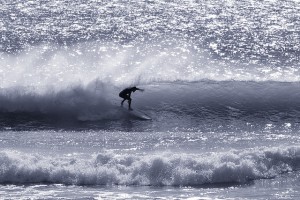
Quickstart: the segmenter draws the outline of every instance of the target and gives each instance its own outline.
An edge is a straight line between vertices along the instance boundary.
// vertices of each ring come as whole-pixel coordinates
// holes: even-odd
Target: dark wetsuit
[[[130,100],[131,102],[131,98],[130,98],[132,90],[130,89],[132,88],[127,88],[125,89],[119,93],[119,97],[123,98],[125,100]]]
[[[119,93],[119,97],[123,98],[122,103],[121,101],[121,106],[123,106],[124,101],[127,100],[128,100],[129,110],[133,110],[131,108],[131,93],[137,91],[135,90],[139,90],[144,91],[136,87],[131,87],[133,88],[127,88],[122,91]]]

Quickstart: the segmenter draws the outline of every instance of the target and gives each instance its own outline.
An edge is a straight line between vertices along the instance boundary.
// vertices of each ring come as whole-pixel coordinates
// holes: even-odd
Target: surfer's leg
[[[128,105],[129,105],[128,109],[131,110],[132,110],[131,105],[131,98],[129,98],[128,101]]]
[[[121,106],[123,106],[123,104],[126,99],[123,99],[122,103],[121,101]]]

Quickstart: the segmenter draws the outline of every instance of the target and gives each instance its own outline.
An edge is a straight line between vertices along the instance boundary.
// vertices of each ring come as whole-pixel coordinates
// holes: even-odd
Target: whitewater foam
[[[219,152],[202,154],[175,154],[163,153],[152,155],[132,155],[108,153],[101,153],[89,156],[78,154],[72,154],[56,156],[52,156],[48,155],[23,153],[19,151],[1,151],[0,158],[1,167],[0,174],[1,183],[23,184],[36,183],[54,183],[84,185],[149,185],[162,186],[166,185],[179,186],[193,186],[207,184],[230,183],[245,183],[252,180],[264,178],[272,178],[277,176],[282,173],[290,172],[299,169],[300,157],[300,147],[286,147],[284,148],[265,148],[245,150],[233,150],[223,153]]]

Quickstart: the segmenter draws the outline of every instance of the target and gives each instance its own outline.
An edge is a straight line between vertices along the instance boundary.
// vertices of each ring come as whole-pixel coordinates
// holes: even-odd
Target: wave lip
[[[284,149],[276,148],[263,149],[244,151],[232,151],[225,153],[211,153],[206,155],[176,154],[171,155],[166,153],[152,156],[141,156],[117,155],[110,153],[103,153],[95,155],[88,159],[84,159],[77,155],[68,155],[61,157],[50,157],[34,154],[25,154],[15,151],[2,151],[0,154],[0,183],[4,184],[8,183],[13,184],[50,183],[84,185],[137,185],[160,186],[197,186],[207,184],[215,184],[246,183],[251,180],[275,177],[282,173],[289,172],[296,170],[300,167],[300,147],[289,147]]]

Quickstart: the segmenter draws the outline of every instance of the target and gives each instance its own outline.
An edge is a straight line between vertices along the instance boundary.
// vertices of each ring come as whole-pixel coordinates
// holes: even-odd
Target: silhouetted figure
[[[123,97],[123,101],[121,102],[121,106],[123,106],[124,101],[127,100],[128,100],[128,105],[129,105],[128,109],[131,110],[132,110],[131,105],[131,101],[132,101],[131,97],[131,93],[137,91],[135,90],[144,91],[144,89],[142,89],[135,87],[130,87],[132,88],[127,88],[120,92],[119,95],[122,99]]]

